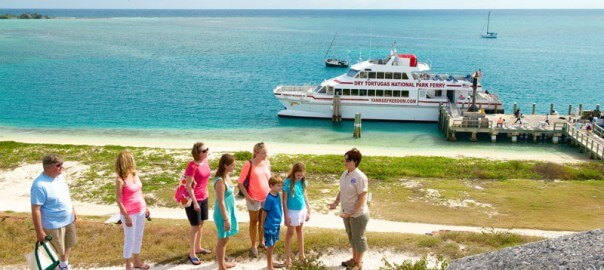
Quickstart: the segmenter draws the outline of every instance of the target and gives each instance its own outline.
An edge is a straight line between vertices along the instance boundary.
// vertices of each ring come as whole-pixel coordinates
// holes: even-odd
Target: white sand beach
[[[576,151],[559,151],[550,145],[544,145],[538,148],[532,146],[528,149],[522,146],[507,147],[493,144],[494,147],[468,147],[473,144],[457,144],[453,141],[449,144],[437,144],[432,147],[415,147],[411,146],[401,147],[394,145],[383,146],[357,145],[353,141],[349,144],[298,143],[265,141],[268,145],[270,154],[341,154],[353,147],[359,148],[364,155],[373,156],[439,156],[457,158],[467,157],[476,158],[485,158],[499,160],[535,160],[559,163],[571,163],[589,160],[587,155],[583,155]],[[28,132],[23,130],[4,129],[0,131],[0,140],[28,143],[88,145],[102,146],[107,145],[115,145],[139,147],[175,148],[188,149],[195,141],[202,141],[212,148],[213,152],[251,151],[252,146],[258,141],[244,140],[208,139],[193,136],[188,138],[169,136],[161,136],[152,133],[148,134],[144,132],[123,134],[106,132],[72,133],[68,131],[41,133],[37,131]]]

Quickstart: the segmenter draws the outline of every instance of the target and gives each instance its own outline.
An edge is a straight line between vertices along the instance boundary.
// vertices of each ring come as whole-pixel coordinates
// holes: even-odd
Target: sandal
[[[208,250],[204,248],[203,248],[200,250],[195,252],[196,254],[200,254],[205,255],[209,254],[213,251],[209,250]]]
[[[258,249],[254,247],[253,246],[250,250],[250,253],[251,257],[256,258],[258,257]]]
[[[192,257],[188,256],[188,257],[190,261],[193,265],[200,265],[201,263],[200,259],[197,257]]]
[[[351,260],[344,261],[340,264],[344,267],[351,267],[355,266],[355,262],[354,259],[349,259]]]
[[[146,270],[150,269],[150,266],[146,264],[144,264],[137,266],[133,266],[133,268],[138,269]]]

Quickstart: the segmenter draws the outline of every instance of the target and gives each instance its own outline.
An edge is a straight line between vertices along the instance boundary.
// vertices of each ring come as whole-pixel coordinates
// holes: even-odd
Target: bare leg
[[[305,258],[304,244],[303,225],[301,225],[296,227],[296,231],[298,243],[298,250],[299,248],[298,256],[300,260],[304,260]]]
[[[230,238],[224,238],[220,239],[220,237],[217,242],[216,251],[216,257],[219,270],[224,270],[228,268],[225,265],[225,261],[226,245],[229,239]]]
[[[285,264],[289,266],[290,264],[291,266],[291,242],[294,232],[294,227],[292,226],[287,226],[286,236],[285,241]]]
[[[248,211],[249,215],[250,221],[249,233],[251,241],[251,246],[252,248],[256,248],[258,243],[257,242],[256,237],[258,230],[259,219],[258,219],[260,211]]]
[[[198,235],[197,235],[200,231],[200,226],[191,226],[190,229],[189,236],[190,252],[189,256],[192,258],[194,258],[196,257],[195,250],[196,244],[198,240]]]
[[[273,255],[272,257],[274,246],[269,246],[271,247],[266,247],[267,249],[267,269],[270,270],[274,270],[273,265]]]
[[[264,230],[263,225],[261,221],[262,220],[261,215],[262,215],[262,211],[261,209],[258,213],[257,219],[258,221],[258,237],[259,245],[263,247],[264,247]]]
[[[196,250],[194,250],[194,252],[203,250],[202,249],[201,244],[202,236],[202,232],[204,224],[204,223],[203,219],[200,223],[197,235],[195,244]]]

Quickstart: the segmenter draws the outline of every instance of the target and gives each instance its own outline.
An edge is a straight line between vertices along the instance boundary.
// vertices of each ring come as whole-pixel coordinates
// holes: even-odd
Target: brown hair
[[[115,170],[117,175],[123,180],[127,178],[129,174],[136,175],[136,164],[133,155],[130,151],[126,150],[125,150],[119,153],[118,155],[115,164]]]
[[[304,172],[305,170],[305,165],[301,162],[296,162],[292,167],[288,175],[288,177],[290,180],[290,193],[292,197],[295,197],[295,173],[298,172]],[[303,192],[306,187],[305,179],[304,176],[301,180],[302,184]]]
[[[356,148],[354,148],[346,152],[344,156],[347,157],[355,162],[355,167],[357,167],[360,165],[362,157],[362,155],[358,149]]]
[[[194,159],[196,160],[201,152],[202,152],[202,148],[204,145],[204,143],[202,142],[198,142],[194,144],[192,148],[191,153]]]
[[[269,186],[271,187],[277,184],[281,184],[283,183],[283,179],[279,176],[275,174],[273,174],[269,179]]]
[[[226,172],[225,166],[227,166],[231,165],[235,161],[235,157],[233,155],[229,154],[223,154],[220,159],[219,161],[218,168],[215,175],[215,178],[222,177],[220,178],[225,178],[225,170]]]

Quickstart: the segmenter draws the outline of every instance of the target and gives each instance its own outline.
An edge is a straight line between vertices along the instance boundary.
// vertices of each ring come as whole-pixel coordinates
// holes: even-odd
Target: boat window
[[[329,95],[333,95],[334,89],[332,86],[328,86],[327,89],[327,94]]]
[[[348,77],[354,78],[357,73],[359,72],[358,70],[350,69],[348,73],[347,74]]]
[[[350,89],[343,89],[343,95],[345,96],[349,96],[350,94]]]
[[[409,97],[409,91],[401,91],[401,97]]]
[[[351,91],[351,95],[354,96],[358,96],[359,94],[359,90],[357,89],[352,89]]]
[[[400,80],[401,78],[401,73],[395,73],[394,72],[393,77],[395,80]]]
[[[361,89],[360,92],[360,96],[367,96],[367,90],[365,89]]]
[[[364,79],[368,77],[368,72],[363,71],[359,73],[358,77]]]
[[[397,90],[393,90],[393,97],[400,97],[401,95],[401,91]]]
[[[418,80],[419,78],[418,74],[414,73],[412,75],[414,80]]]
[[[409,80],[409,78],[407,74],[408,73],[402,73],[402,79],[405,80]]]
[[[387,97],[392,97],[392,90],[385,90],[385,92],[384,96]]]
[[[442,96],[443,91],[441,90],[435,90],[435,97],[442,97],[443,95]]]
[[[390,72],[386,72],[385,75],[385,79],[392,79],[393,78],[393,74]]]
[[[335,89],[335,95],[342,95],[342,89]]]
[[[375,96],[375,90],[370,90],[372,89],[368,90],[368,96]]]
[[[326,91],[326,87],[322,87],[318,92],[319,93],[325,93]]]
[[[376,96],[381,97],[385,96],[384,95],[384,91],[382,90],[376,90]]]
[[[376,77],[376,72],[369,72],[369,78],[371,79],[375,79]]]
[[[384,79],[384,72],[377,72],[377,76],[376,79]]]

